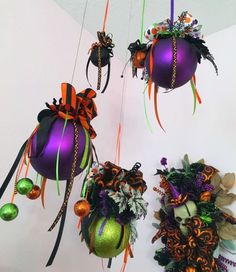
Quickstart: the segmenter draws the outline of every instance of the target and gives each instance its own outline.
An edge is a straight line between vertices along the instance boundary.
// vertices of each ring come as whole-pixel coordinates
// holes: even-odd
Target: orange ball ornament
[[[196,272],[197,271],[195,267],[189,266],[186,268],[186,272]]]
[[[40,186],[34,185],[31,191],[31,192],[26,195],[28,199],[29,198],[30,200],[34,200],[38,198],[39,198],[39,197],[41,194],[41,188],[39,187]]]
[[[75,203],[74,207],[74,211],[76,215],[80,217],[84,217],[88,215],[90,211],[90,205],[88,201],[84,199],[82,200],[80,200]]]
[[[136,51],[133,57],[133,66],[137,68],[144,68],[146,55],[146,52],[141,51],[137,51],[137,53]]]
[[[201,193],[200,197],[200,201],[202,201],[209,202],[211,198],[211,194],[212,195],[210,191],[206,191],[202,193]]]

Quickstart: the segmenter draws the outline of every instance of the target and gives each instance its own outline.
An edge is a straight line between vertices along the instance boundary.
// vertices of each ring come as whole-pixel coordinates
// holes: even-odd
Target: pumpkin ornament
[[[84,185],[86,189],[82,195],[86,195],[91,208],[89,214],[83,217],[81,223],[82,237],[85,241],[89,249],[89,252],[94,254],[99,257],[109,259],[107,267],[111,267],[112,258],[118,256],[121,252],[125,251],[124,260],[122,271],[124,271],[127,261],[128,256],[133,257],[131,246],[135,241],[137,237],[137,231],[135,227],[135,222],[142,217],[146,217],[148,203],[141,197],[147,188],[146,183],[143,179],[143,174],[139,169],[141,164],[137,162],[130,171],[124,169],[110,162],[106,162],[101,165],[97,165]]]
[[[218,75],[218,69],[214,61],[214,59],[202,38],[201,31],[201,25],[199,25],[198,20],[193,18],[191,14],[186,11],[182,12],[177,21],[174,21],[174,0],[171,0],[171,19],[167,19],[162,22],[153,24],[145,31],[145,36],[149,41],[149,48],[147,56],[145,60],[145,77],[148,87],[148,95],[150,100],[152,90],[152,86],[154,83],[154,107],[156,118],[161,128],[164,129],[160,120],[158,111],[157,98],[159,87],[165,88],[168,92],[182,86],[188,82],[190,82],[193,93],[194,101],[194,106],[193,113],[195,113],[197,101],[201,105],[201,100],[196,87],[196,78],[195,73],[197,68],[197,64],[201,62],[202,58],[211,61]]]
[[[90,123],[97,114],[96,106],[93,99],[97,94],[91,89],[86,89],[77,94],[73,86],[68,83],[61,83],[61,90],[62,96],[58,103],[55,98],[51,105],[46,103],[47,109],[42,110],[38,115],[38,124],[33,132],[20,149],[15,161],[0,189],[0,198],[1,198],[17,168],[18,168],[15,180],[15,186],[11,201],[3,206],[0,211],[0,216],[3,220],[8,221],[15,219],[18,214],[18,209],[14,202],[16,194],[24,195],[31,200],[37,199],[41,196],[42,205],[45,207],[44,194],[47,179],[55,180],[57,186],[58,194],[60,194],[59,180],[67,180],[65,194],[63,203],[53,223],[48,231],[52,231],[60,220],[60,225],[57,240],[47,265],[51,265],[56,254],[62,234],[66,215],[67,206],[71,191],[73,187],[74,178],[91,165],[92,161],[92,144],[91,139],[95,138],[96,134]],[[41,188],[27,177],[30,164],[37,173],[37,177],[41,175]],[[26,167],[24,177],[20,179],[25,163]]]
[[[86,76],[87,80],[91,87],[91,84],[89,80],[89,68],[90,62],[95,66],[98,68],[97,89],[97,90],[101,90],[102,72],[102,68],[106,66],[107,66],[106,81],[101,93],[104,93],[109,83],[111,66],[110,61],[111,57],[113,57],[113,47],[115,46],[111,39],[113,38],[112,34],[106,34],[105,31],[105,27],[108,13],[109,1],[110,0],[107,0],[104,18],[103,24],[102,31],[98,31],[97,34],[98,42],[92,44],[92,45],[89,51],[90,55],[88,61],[87,60],[86,72]]]
[[[160,238],[164,246],[160,249],[156,251],[154,259],[158,261],[159,265],[164,266],[166,272],[196,272],[211,272],[228,271],[226,264],[234,263],[218,253],[220,249],[225,249],[232,252],[232,245],[231,238],[236,239],[236,237],[222,237],[226,232],[220,229],[230,225],[232,233],[235,229],[236,219],[224,210],[217,205],[217,198],[221,197],[216,193],[219,188],[212,184],[216,184],[220,185],[218,170],[211,166],[205,164],[203,160],[191,164],[186,154],[183,160],[183,168],[178,169],[172,168],[167,168],[167,161],[165,158],[161,160],[164,170],[158,169],[156,174],[160,176],[160,188],[155,187],[155,191],[159,193],[161,197],[160,201],[161,207],[159,211],[155,213],[155,218],[161,222],[157,226],[158,230],[152,241],[153,243]],[[232,174],[227,176],[227,184],[233,185],[235,178]]]

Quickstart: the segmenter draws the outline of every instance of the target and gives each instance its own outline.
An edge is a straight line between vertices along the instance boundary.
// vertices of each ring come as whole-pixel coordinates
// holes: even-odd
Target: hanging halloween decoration
[[[79,174],[87,167],[89,168],[92,162],[92,147],[91,139],[95,138],[96,134],[90,123],[97,114],[96,106],[93,99],[97,94],[91,89],[87,89],[77,94],[73,86],[68,83],[62,83],[61,88],[62,96],[58,103],[55,98],[52,105],[46,103],[47,109],[42,110],[38,115],[39,124],[21,148],[11,169],[0,189],[0,198],[1,198],[18,166],[18,168],[15,180],[15,187],[11,202],[4,205],[0,210],[0,216],[3,220],[8,221],[15,219],[18,214],[18,209],[14,202],[15,195],[19,194],[26,195],[28,199],[33,200],[37,199],[41,195],[42,204],[44,208],[44,193],[47,179],[56,180],[58,192],[60,195],[59,180],[67,180],[65,195],[63,203],[58,214],[49,230],[50,232],[61,219],[60,228],[55,246],[52,254],[47,265],[51,264],[56,254],[60,241],[63,229],[66,213],[67,205],[73,185],[74,178]],[[30,164],[41,178],[41,188],[30,179],[27,176]],[[23,168],[26,163],[26,170],[23,178],[20,178]]]
[[[135,226],[136,221],[142,217],[146,217],[148,203],[141,197],[147,188],[146,183],[143,179],[143,173],[139,170],[141,163],[136,163],[132,169],[128,171],[110,162],[106,162],[101,165],[98,164],[94,167],[90,177],[86,181],[83,195],[88,199],[81,202],[87,202],[85,211],[82,214],[78,213],[79,208],[75,210],[76,215],[80,216],[82,235],[89,249],[89,252],[94,254],[99,257],[109,259],[108,267],[110,267],[112,258],[118,256],[121,252],[125,250],[123,271],[126,265],[128,256],[133,256],[130,245],[134,243],[137,237],[137,232]]]
[[[106,66],[107,66],[106,79],[105,85],[104,86],[101,92],[104,93],[108,85],[110,77],[110,58],[113,57],[113,47],[115,46],[113,42],[112,41],[113,36],[110,34],[106,34],[105,32],[105,28],[108,14],[109,4],[109,0],[107,0],[106,3],[105,12],[103,22],[102,31],[97,31],[98,42],[92,44],[92,45],[89,51],[90,55],[90,56],[87,63],[86,70],[86,76],[88,81],[91,87],[91,85],[89,79],[89,65],[91,61],[93,63],[92,64],[98,68],[97,90],[101,90],[102,72],[102,68]]]
[[[201,99],[197,91],[196,84],[196,78],[195,73],[197,68],[197,64],[201,62],[202,58],[210,61],[213,65],[217,74],[218,74],[218,69],[214,61],[214,59],[202,38],[201,30],[202,26],[198,24],[198,19],[194,19],[192,15],[186,11],[182,12],[177,21],[174,22],[173,14],[171,15],[171,19],[164,20],[164,22],[152,24],[145,32],[145,36],[149,41],[149,48],[147,56],[145,60],[145,69],[144,76],[148,85],[148,94],[150,99],[153,85],[154,83],[154,100],[155,114],[160,127],[164,130],[160,120],[157,105],[157,95],[159,87],[163,87],[167,90],[172,90],[190,82],[194,98],[194,107],[193,112],[195,112],[197,102],[201,105]],[[171,14],[173,11],[173,5],[172,7]]]
[[[138,69],[142,69],[142,80],[144,77],[144,73],[145,61],[148,51],[148,49],[147,44],[143,43],[141,43],[139,39],[135,42],[130,44],[128,48],[131,54],[130,60],[132,67],[132,75],[133,77],[137,77],[137,73]]]
[[[186,154],[182,162],[184,167],[180,169],[171,168],[167,168],[167,161],[165,157],[160,162],[164,166],[163,170],[158,169],[156,174],[161,176],[160,189],[155,186],[154,190],[161,195],[160,203],[161,207],[159,211],[155,213],[155,218],[159,220],[161,224],[154,224],[158,230],[152,240],[153,244],[160,237],[164,247],[156,251],[154,259],[169,272],[179,272],[188,271],[209,272],[228,271],[226,264],[231,262],[219,254],[219,249],[225,249],[232,252],[232,243],[231,240],[236,239],[236,230],[234,226],[236,224],[236,220],[229,209],[226,209],[222,206],[230,204],[236,199],[236,195],[227,192],[235,183],[235,175],[230,173],[221,178],[217,169],[211,166],[205,164],[203,160],[191,164]],[[233,250],[236,251],[235,245]]]

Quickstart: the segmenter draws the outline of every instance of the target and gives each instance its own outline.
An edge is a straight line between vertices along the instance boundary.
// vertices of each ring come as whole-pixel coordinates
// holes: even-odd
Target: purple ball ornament
[[[72,85],[63,82],[62,87],[62,100],[60,100],[58,105],[54,100],[54,105],[47,105],[50,110],[44,110],[39,113],[38,119],[40,123],[39,127],[35,134],[31,137],[30,160],[31,164],[36,171],[45,178],[55,180],[67,180],[72,178],[72,172],[74,177],[81,173],[87,166],[92,154],[92,147],[91,138],[95,138],[96,134],[91,125],[90,124],[90,120],[97,116],[96,107],[92,99],[96,94],[93,90],[87,89],[76,95],[75,90]]]
[[[145,37],[153,44],[149,47],[149,51],[145,60],[145,79],[148,84],[148,96],[151,97],[152,89],[152,85],[154,82],[154,108],[157,121],[160,127],[165,131],[161,123],[159,115],[157,97],[158,87],[161,87],[172,90],[190,82],[193,94],[194,101],[193,106],[193,113],[195,113],[197,101],[201,105],[201,99],[197,90],[195,73],[197,68],[197,64],[200,63],[202,58],[210,61],[218,74],[218,68],[214,61],[214,58],[205,44],[205,42],[202,38],[201,29],[201,25],[198,24],[198,20],[194,19],[193,16],[186,11],[182,12],[177,21],[174,22],[174,17],[173,6],[172,4],[171,13],[171,18],[157,24],[153,24],[145,33]]]
[[[49,179],[56,180],[56,163],[59,146],[60,146],[59,173],[59,180],[65,180],[70,178],[72,166],[74,158],[75,142],[75,133],[73,123],[72,121],[68,121],[62,138],[62,133],[64,125],[65,120],[59,117],[52,125],[46,143],[42,152],[36,157],[37,147],[38,133],[35,134],[32,139],[31,152],[31,164],[36,171],[41,175]],[[87,131],[80,124],[76,124],[78,131],[78,139],[79,145],[77,153],[77,161],[75,171],[75,177],[79,174],[84,170],[88,163],[89,158],[91,154],[91,141]]]
[[[146,66],[147,72],[152,81],[159,86],[167,89],[171,89],[179,87],[185,84],[190,81],[196,71],[198,59],[197,58],[196,52],[191,45],[191,44],[182,38],[169,37],[169,38],[162,39],[158,40],[151,50],[149,52],[146,59]],[[152,75],[150,72],[150,54],[152,54],[153,62]]]

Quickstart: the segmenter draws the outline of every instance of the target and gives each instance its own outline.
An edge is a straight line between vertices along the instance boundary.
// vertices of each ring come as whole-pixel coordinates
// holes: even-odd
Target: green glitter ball
[[[31,179],[27,178],[23,178],[19,180],[16,185],[16,189],[18,193],[22,195],[26,195],[26,194],[30,193],[33,187],[33,183]]]
[[[93,253],[97,256],[103,258],[110,258],[115,257],[121,253],[128,245],[130,236],[130,225],[128,224],[124,225],[124,230],[122,234],[122,226],[116,221],[114,217],[107,219],[107,221],[105,217],[101,217],[101,218],[92,223],[88,228],[88,239],[85,239],[88,247],[90,247],[90,241],[93,240],[93,245],[94,249]],[[94,240],[92,237],[94,234]]]
[[[0,210],[0,218],[5,221],[11,221],[15,219],[17,217],[18,213],[18,208],[15,204],[11,203],[6,203],[8,204],[3,205]]]

